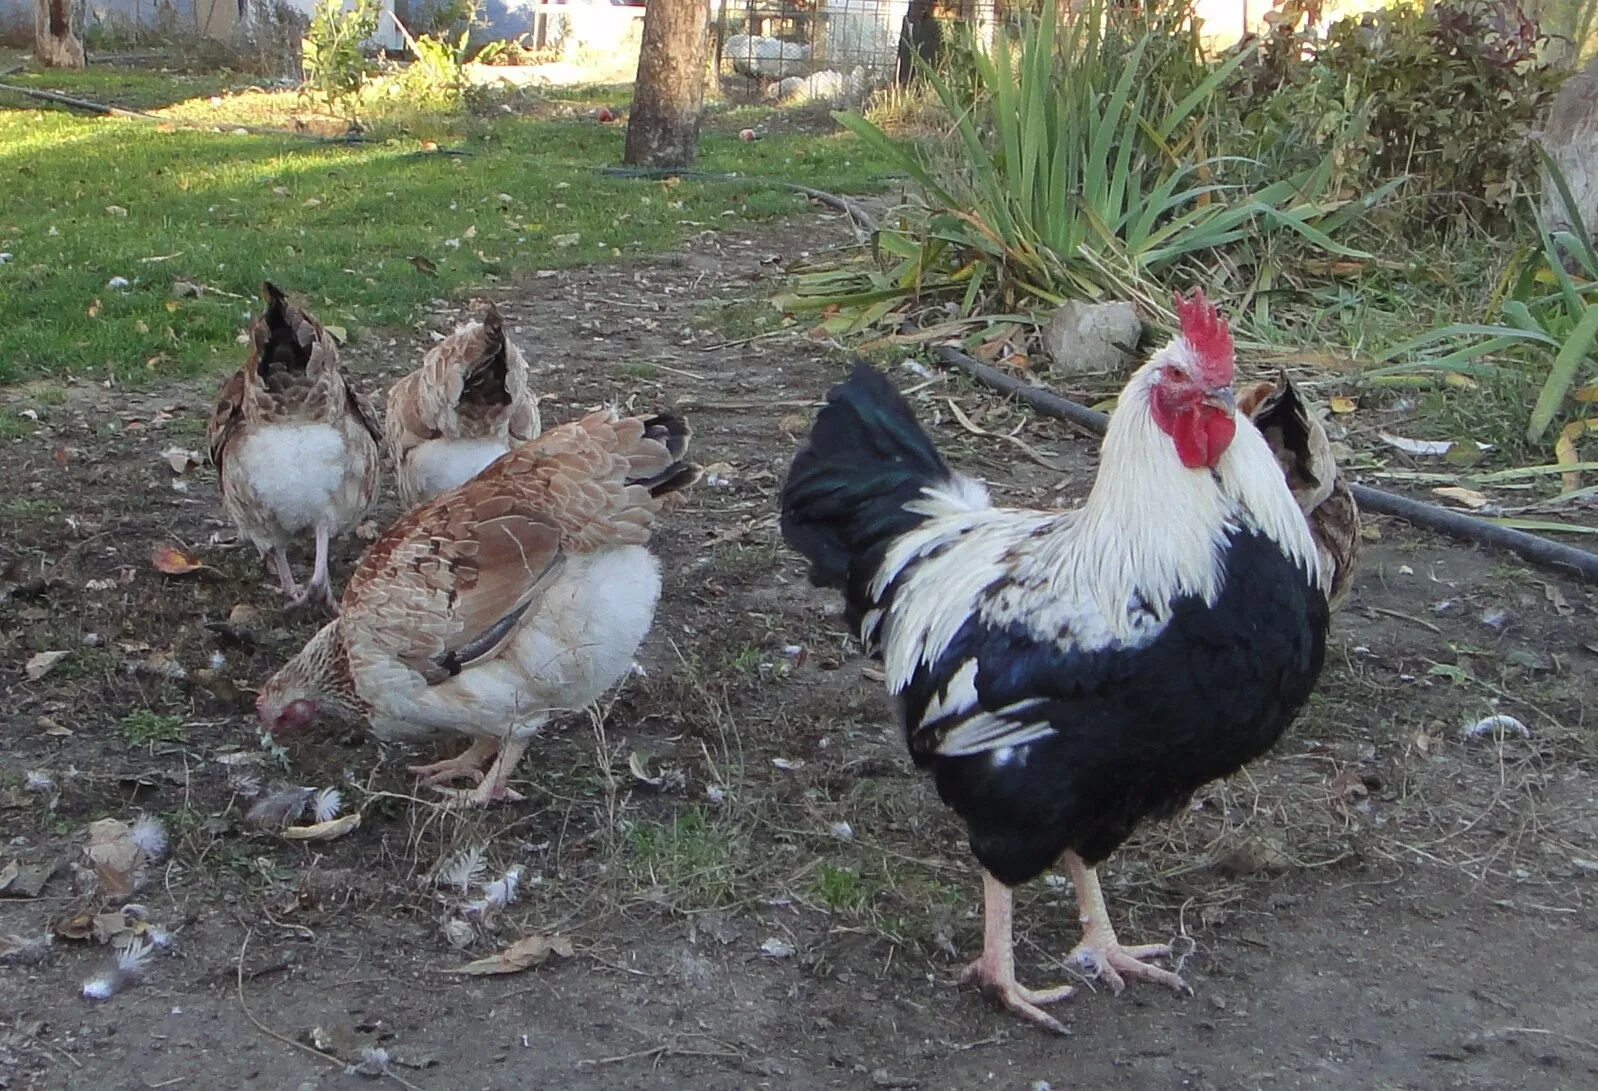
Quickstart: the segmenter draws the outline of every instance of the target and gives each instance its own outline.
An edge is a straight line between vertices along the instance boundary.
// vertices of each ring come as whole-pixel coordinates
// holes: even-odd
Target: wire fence
[[[716,0],[714,31],[718,69],[725,76],[743,80],[767,97],[789,100],[799,98],[836,102],[857,101],[873,88],[908,80],[915,70],[915,56],[932,61],[944,41],[952,39],[956,22],[976,28],[992,25],[998,16],[997,0]]]

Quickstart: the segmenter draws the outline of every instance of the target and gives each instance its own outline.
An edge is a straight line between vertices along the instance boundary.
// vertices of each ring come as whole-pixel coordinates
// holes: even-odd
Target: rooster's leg
[[[467,806],[475,807],[501,800],[515,802],[522,801],[525,797],[508,787],[508,778],[528,745],[528,740],[511,737],[501,742],[494,760],[478,785],[472,790],[435,788],[444,795]]]
[[[1125,947],[1121,945],[1111,924],[1096,872],[1073,852],[1063,854],[1074,883],[1081,921],[1084,931],[1082,939],[1068,958],[1104,981],[1116,994],[1124,988],[1124,976],[1167,985],[1179,991],[1190,991],[1186,982],[1176,973],[1146,964],[1143,959],[1171,954],[1170,944],[1154,944]]]
[[[329,571],[329,558],[330,534],[324,526],[317,526],[315,533],[315,565],[312,578],[306,589],[305,598],[310,599],[319,597],[331,614],[337,616],[339,612],[338,603],[332,592]]]
[[[483,766],[498,752],[499,744],[497,740],[479,738],[473,741],[468,749],[455,757],[424,765],[409,766],[408,771],[418,776],[421,784],[430,785],[443,783],[460,778],[469,778],[475,783],[481,783],[484,778]]]
[[[293,605],[304,601],[304,592],[295,581],[288,561],[286,549],[281,546],[274,546],[270,551],[272,560],[284,594]]]
[[[1010,888],[984,870],[984,947],[982,955],[964,969],[960,979],[962,984],[975,983],[989,999],[1006,1007],[1021,1017],[1046,1029],[1063,1034],[1067,1031],[1059,1022],[1041,1010],[1041,1006],[1065,999],[1075,991],[1070,985],[1037,990],[1026,989],[1017,982],[1014,974],[1012,923],[1013,900]]]

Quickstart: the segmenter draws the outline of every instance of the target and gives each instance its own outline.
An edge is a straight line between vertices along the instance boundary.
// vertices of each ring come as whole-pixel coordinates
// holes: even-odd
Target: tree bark
[[[708,32],[711,17],[708,0],[646,0],[640,57],[625,145],[624,162],[628,166],[683,169],[692,166],[697,155],[708,61]]]
[[[74,30],[74,18],[79,0],[34,0],[35,16],[35,56],[44,67],[83,69],[87,66],[84,50]]]

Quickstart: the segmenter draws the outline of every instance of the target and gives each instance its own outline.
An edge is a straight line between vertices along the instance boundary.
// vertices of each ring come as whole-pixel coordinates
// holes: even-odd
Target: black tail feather
[[[269,280],[262,284],[262,292],[266,302],[261,324],[257,326],[254,334],[258,355],[258,372],[262,379],[271,378],[271,373],[280,368],[296,371],[304,371],[310,361],[310,346],[301,344],[295,326],[296,313],[282,290]]]
[[[473,362],[464,381],[460,400],[463,404],[486,405],[508,405],[512,399],[509,388],[507,343],[501,314],[491,302],[485,308],[481,319],[484,337],[484,349],[479,359]]]
[[[951,471],[916,420],[912,410],[886,377],[861,361],[847,380],[830,390],[807,444],[795,457],[782,497],[781,533],[789,545],[812,562],[811,580],[821,586],[846,587],[852,574],[875,568],[889,542],[925,520],[925,516],[906,510],[905,505],[921,496],[925,488],[951,479]]]
[[[664,413],[647,419],[644,423],[645,437],[660,442],[665,446],[674,461],[666,469],[649,478],[630,481],[629,484],[641,484],[648,487],[652,496],[657,497],[685,490],[701,477],[701,467],[684,461],[691,438],[691,430],[685,418],[674,413]]]

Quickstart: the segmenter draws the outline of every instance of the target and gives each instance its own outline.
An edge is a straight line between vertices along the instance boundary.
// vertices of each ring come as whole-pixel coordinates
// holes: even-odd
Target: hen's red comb
[[[1179,293],[1176,297],[1176,308],[1182,336],[1191,345],[1195,355],[1212,368],[1226,367],[1226,381],[1230,382],[1234,351],[1234,345],[1228,324],[1215,307],[1206,300],[1202,289],[1196,289],[1190,298],[1184,299]]]

